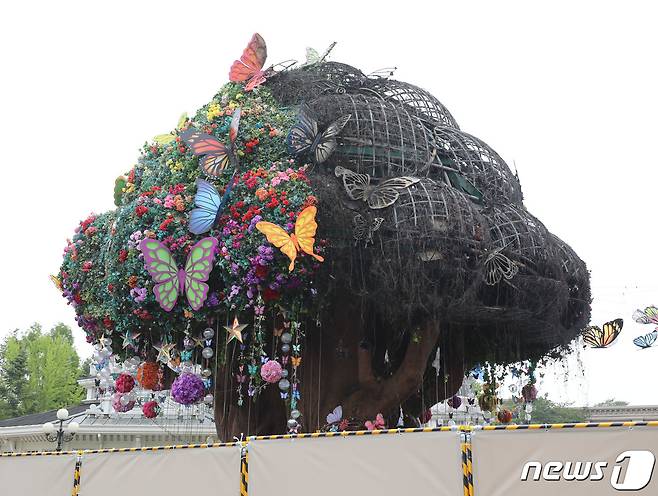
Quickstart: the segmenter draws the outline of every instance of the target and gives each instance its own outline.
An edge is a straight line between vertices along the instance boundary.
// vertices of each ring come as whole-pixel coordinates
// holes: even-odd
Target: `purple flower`
[[[147,289],[145,288],[136,287],[132,289],[131,288],[130,294],[136,303],[140,303],[144,301],[146,297],[147,293]]]
[[[203,380],[195,374],[189,373],[183,373],[172,383],[171,390],[172,398],[177,402],[184,405],[190,405],[198,402],[203,398],[205,391]]]

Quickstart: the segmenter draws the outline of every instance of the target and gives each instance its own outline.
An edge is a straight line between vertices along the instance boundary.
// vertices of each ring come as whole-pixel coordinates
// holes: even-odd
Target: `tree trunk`
[[[393,349],[390,339],[386,339],[394,330],[376,325],[376,318],[369,319],[363,318],[363,307],[352,299],[334,307],[343,309],[323,321],[321,326],[309,325],[304,331],[306,335],[302,354],[303,360],[299,371],[301,396],[298,408],[302,413],[300,432],[313,432],[325,427],[327,414],[340,404],[343,409],[343,419],[353,419],[352,426],[364,427],[363,422],[381,413],[386,417],[388,427],[395,427],[402,406],[408,420],[419,417],[421,413],[435,403],[453,395],[460,386],[464,371],[463,339],[446,339],[447,333],[441,335],[439,321],[428,318],[407,333],[397,349]],[[253,401],[246,396],[243,407],[237,407],[237,386],[233,377],[236,370],[231,357],[227,357],[227,365],[218,371],[215,393],[215,419],[219,438],[226,441],[239,436],[287,433],[288,411],[276,384],[270,385]],[[431,364],[438,344],[442,344],[443,368],[438,378]],[[429,390],[427,383],[438,385]],[[384,359],[388,354],[390,364]]]

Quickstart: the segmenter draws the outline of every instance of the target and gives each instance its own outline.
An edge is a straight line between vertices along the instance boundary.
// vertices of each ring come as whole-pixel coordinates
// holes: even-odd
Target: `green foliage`
[[[561,423],[586,422],[589,416],[586,408],[571,407],[565,404],[557,404],[545,397],[539,397],[533,402],[532,423]]]
[[[58,324],[47,333],[43,332],[40,324],[34,324],[24,333],[14,332],[8,336],[0,347],[0,417],[4,418],[35,413],[77,403],[83,398],[83,392],[76,382],[80,371],[80,361],[74,347],[71,329],[63,324]]]

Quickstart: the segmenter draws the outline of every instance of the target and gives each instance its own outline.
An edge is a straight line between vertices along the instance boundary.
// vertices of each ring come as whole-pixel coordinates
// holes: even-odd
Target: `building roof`
[[[49,411],[26,415],[18,417],[0,420],[0,427],[26,426],[29,425],[41,425],[47,422],[57,421],[57,415],[56,417],[57,410],[51,410]],[[86,404],[80,404],[66,408],[68,409],[70,415],[76,415],[85,412],[90,406]]]

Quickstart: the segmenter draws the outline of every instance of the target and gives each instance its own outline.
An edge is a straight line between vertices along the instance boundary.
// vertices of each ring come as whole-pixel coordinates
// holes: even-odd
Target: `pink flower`
[[[91,270],[93,265],[93,262],[91,261],[85,261],[82,266],[82,268],[83,272],[87,272]]]
[[[263,364],[260,371],[262,379],[269,383],[275,383],[279,381],[282,377],[282,366],[278,361],[274,360],[270,360]]]

